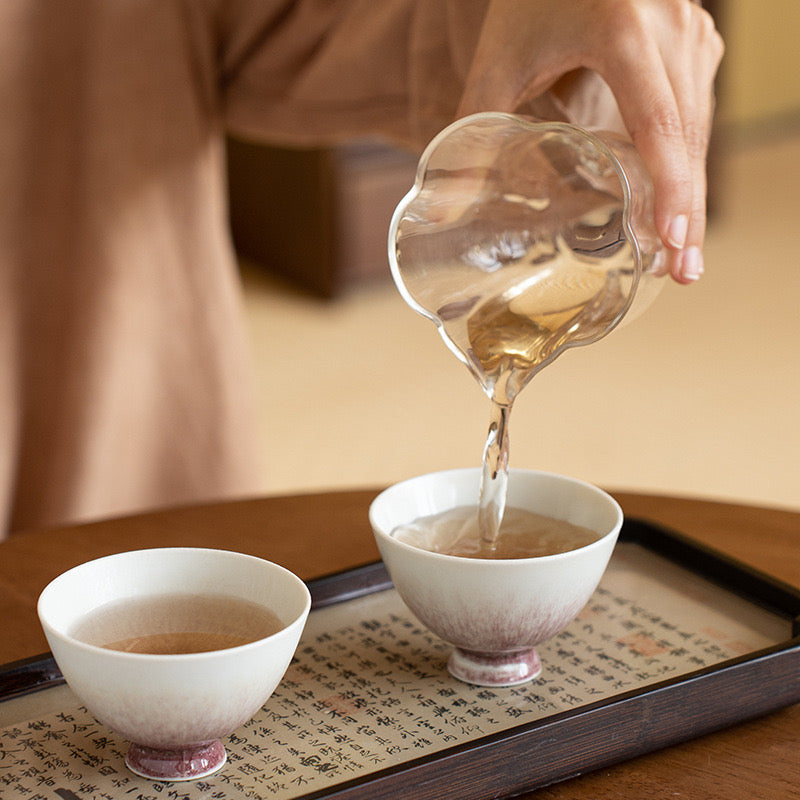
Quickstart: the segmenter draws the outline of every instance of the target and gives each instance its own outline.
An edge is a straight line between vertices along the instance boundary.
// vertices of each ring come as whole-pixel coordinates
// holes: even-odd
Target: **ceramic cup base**
[[[170,749],[156,749],[136,744],[131,744],[127,753],[125,761],[127,767],[136,774],[152,780],[177,781],[196,780],[207,776],[221,769],[227,758],[225,748],[219,739],[211,742],[186,748]]]
[[[450,673],[461,681],[478,686],[495,687],[514,686],[533,680],[541,674],[542,668],[538,654],[534,648],[508,653],[482,653],[455,648],[451,654],[447,666]]]

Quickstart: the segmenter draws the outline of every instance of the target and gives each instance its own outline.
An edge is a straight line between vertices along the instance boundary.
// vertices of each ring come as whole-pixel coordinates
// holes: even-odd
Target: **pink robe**
[[[370,132],[421,145],[453,117],[482,17],[485,0],[104,0],[2,0],[0,7],[0,260],[0,533],[125,513],[152,507],[251,494],[264,484],[257,443],[252,380],[236,263],[227,228],[224,153],[225,131],[278,143],[322,143]]]

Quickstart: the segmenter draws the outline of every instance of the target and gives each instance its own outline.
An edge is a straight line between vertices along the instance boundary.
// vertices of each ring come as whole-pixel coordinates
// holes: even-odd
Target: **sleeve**
[[[276,143],[314,144],[365,135],[378,135],[418,148],[454,118],[488,0],[233,0],[219,4],[216,17],[217,50],[223,120],[230,133]]]

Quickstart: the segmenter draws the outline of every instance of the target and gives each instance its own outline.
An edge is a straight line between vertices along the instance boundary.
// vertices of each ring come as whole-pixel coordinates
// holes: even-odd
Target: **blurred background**
[[[710,167],[711,216],[706,249],[706,276],[694,287],[666,286],[646,315],[594,345],[569,351],[535,377],[515,403],[510,423],[512,466],[563,472],[606,487],[727,500],[799,509],[800,397],[800,195],[800,72],[796,67],[794,38],[800,24],[798,0],[719,0],[711,6],[728,45],[718,88],[718,120]],[[264,491],[277,493],[380,486],[429,470],[479,465],[488,422],[489,402],[464,366],[445,347],[432,324],[407,308],[390,279],[385,249],[388,221],[395,204],[411,185],[416,158],[371,142],[325,151],[286,152],[231,141],[230,167],[232,224],[245,280],[247,311],[258,374],[262,441],[268,467]],[[293,189],[276,202],[275,184]]]

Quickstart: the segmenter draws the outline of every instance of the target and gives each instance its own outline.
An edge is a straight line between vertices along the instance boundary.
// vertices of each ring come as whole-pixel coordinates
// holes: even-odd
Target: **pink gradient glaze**
[[[474,685],[492,687],[512,686],[525,683],[538,677],[542,670],[541,662],[535,647],[510,653],[482,653],[454,648],[447,663],[448,670],[454,677]]]
[[[226,751],[221,741],[217,739],[213,741],[175,749],[157,749],[131,743],[124,762],[132,772],[148,779],[174,781],[193,780],[205,777],[221,769],[227,760]]]

